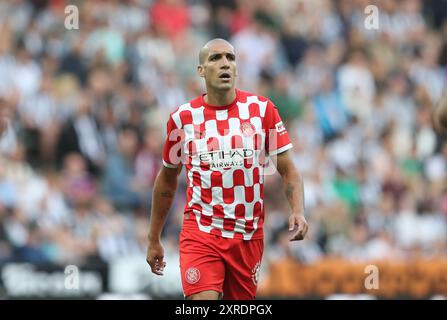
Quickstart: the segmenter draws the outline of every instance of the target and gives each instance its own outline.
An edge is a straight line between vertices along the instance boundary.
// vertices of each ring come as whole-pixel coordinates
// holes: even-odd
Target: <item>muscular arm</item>
[[[163,166],[157,176],[154,185],[152,200],[152,204],[149,227],[147,261],[155,274],[162,275],[165,264],[163,261],[164,255],[164,250],[161,244],[161,234],[177,188],[177,179],[182,167],[172,169]]]
[[[177,179],[180,172],[181,168],[168,168],[163,166],[159,172],[155,180],[152,198],[152,203],[148,241],[160,241],[161,233],[166,221],[167,215],[170,208],[177,189]]]
[[[445,90],[440,100],[436,106],[433,113],[433,124],[436,131],[440,133],[446,133],[447,131],[447,90]]]
[[[287,151],[276,156],[276,166],[282,178],[286,196],[291,208],[292,213],[289,218],[289,230],[292,232],[290,236],[290,241],[300,240],[304,239],[308,229],[308,225],[304,216],[304,191],[303,182],[300,174],[290,158],[289,152]]]

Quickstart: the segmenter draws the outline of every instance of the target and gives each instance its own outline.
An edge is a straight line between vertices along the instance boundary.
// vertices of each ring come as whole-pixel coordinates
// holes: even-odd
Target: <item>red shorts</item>
[[[264,247],[262,239],[253,240],[231,239],[210,234],[197,230],[188,230],[182,229],[180,236],[180,267],[183,289],[185,297],[207,290],[213,290],[223,294],[223,299],[230,300],[246,300],[255,299],[260,266]]]

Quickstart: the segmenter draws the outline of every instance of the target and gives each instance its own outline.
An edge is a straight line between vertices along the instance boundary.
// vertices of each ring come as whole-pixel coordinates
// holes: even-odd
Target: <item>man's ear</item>
[[[197,68],[197,72],[200,77],[204,77],[204,70],[205,72],[203,65],[198,65]]]

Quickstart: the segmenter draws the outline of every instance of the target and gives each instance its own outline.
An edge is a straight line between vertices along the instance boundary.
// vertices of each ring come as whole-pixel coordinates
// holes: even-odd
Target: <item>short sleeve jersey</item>
[[[228,106],[212,106],[204,102],[204,94],[181,106],[171,113],[167,125],[167,135],[163,151],[163,165],[172,169],[181,165],[185,166],[187,177],[187,197],[184,213],[193,218],[184,220],[183,228],[195,229],[227,238],[249,239],[263,239],[264,203],[264,195],[263,191],[264,175],[268,166],[268,156],[278,154],[292,148],[288,134],[273,103],[266,98],[236,89],[236,99]]]

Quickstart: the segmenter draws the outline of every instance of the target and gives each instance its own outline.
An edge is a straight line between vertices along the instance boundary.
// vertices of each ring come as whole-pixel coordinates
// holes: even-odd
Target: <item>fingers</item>
[[[290,241],[296,241],[303,240],[304,238],[304,236],[301,231],[297,230],[297,231],[293,233],[290,237]]]
[[[289,218],[289,230],[293,231],[295,228],[297,232],[293,232],[290,236],[290,241],[296,241],[303,240],[307,233],[308,229],[308,225],[304,218],[299,219],[301,218],[294,216],[293,216]],[[292,228],[290,227],[290,223],[292,220],[294,224]]]
[[[307,233],[308,228],[308,224],[304,221],[301,221],[300,223],[301,227],[297,233],[296,241],[297,240],[303,240],[305,237]]]
[[[164,268],[166,267],[166,262],[163,261],[164,256],[157,256],[159,257],[154,257],[150,259],[146,259],[147,262],[151,268],[151,270],[154,274],[161,275],[159,276],[163,275]]]
[[[290,216],[289,219],[289,231],[293,231],[295,227],[296,222],[294,221],[296,220],[295,217],[296,216]]]
[[[303,240],[307,234],[308,230],[308,225],[305,221],[303,224],[303,229],[301,233],[302,237]]]
[[[291,241],[298,240],[297,238],[299,235],[300,229],[300,225],[299,221],[296,216],[290,216],[289,219],[289,233],[290,231],[289,240]]]
[[[158,275],[163,275],[164,268],[166,267],[166,262],[163,261],[163,257],[161,257],[161,259],[155,261],[155,271],[154,273]]]

